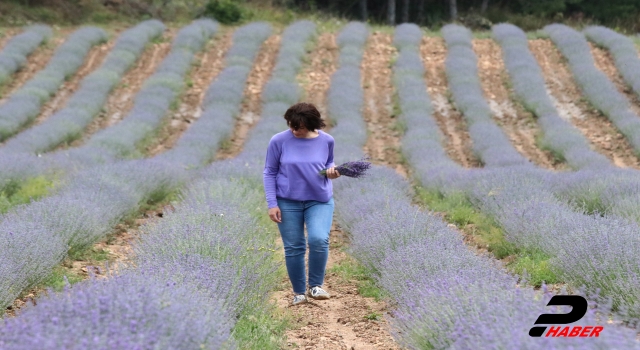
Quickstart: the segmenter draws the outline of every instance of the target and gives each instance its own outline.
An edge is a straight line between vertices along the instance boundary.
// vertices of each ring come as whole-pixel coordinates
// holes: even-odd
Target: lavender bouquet
[[[336,171],[337,170],[341,176],[345,176],[355,178],[359,178],[365,175],[367,170],[371,167],[371,163],[368,161],[371,157],[365,157],[357,161],[352,161],[344,163],[336,167]],[[326,176],[327,169],[323,169],[318,173],[323,176]]]

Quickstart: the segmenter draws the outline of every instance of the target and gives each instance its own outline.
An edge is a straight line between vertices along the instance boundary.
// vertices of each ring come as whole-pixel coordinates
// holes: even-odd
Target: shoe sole
[[[310,294],[309,293],[309,297],[310,297],[316,300],[325,300],[330,299],[330,296],[328,295],[324,295],[314,296]]]

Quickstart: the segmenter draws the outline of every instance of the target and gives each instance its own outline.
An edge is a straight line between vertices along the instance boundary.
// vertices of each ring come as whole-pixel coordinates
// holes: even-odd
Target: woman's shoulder
[[[333,143],[334,141],[334,137],[329,134],[321,130],[318,130],[319,134],[319,136],[324,138],[329,142]]]
[[[293,135],[288,129],[273,135],[270,141],[270,142],[281,143],[293,137]]]

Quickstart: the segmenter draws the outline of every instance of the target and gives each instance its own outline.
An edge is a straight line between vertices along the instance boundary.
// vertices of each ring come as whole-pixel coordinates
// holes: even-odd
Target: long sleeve
[[[335,166],[334,159],[334,144],[335,142],[333,138],[332,137],[328,143],[328,147],[329,153],[325,167],[326,168],[334,167]]]
[[[268,208],[277,207],[276,192],[276,177],[279,171],[281,150],[276,141],[272,138],[269,144],[266,157],[265,166],[263,173],[263,182]]]

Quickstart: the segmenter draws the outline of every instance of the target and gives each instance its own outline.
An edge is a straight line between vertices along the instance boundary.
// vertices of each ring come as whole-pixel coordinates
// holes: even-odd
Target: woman
[[[284,245],[286,266],[294,293],[293,306],[306,301],[305,257],[307,242],[304,232],[304,223],[307,227],[309,252],[308,296],[317,299],[327,299],[331,296],[322,287],[329,250],[329,234],[332,223],[334,204],[332,196],[332,180],[340,177],[333,160],[334,138],[320,129],[326,126],[314,104],[299,103],[289,107],[284,116],[290,129],[274,135],[270,141],[267,152],[263,178],[270,219],[277,223]],[[327,167],[326,177],[318,173]]]

